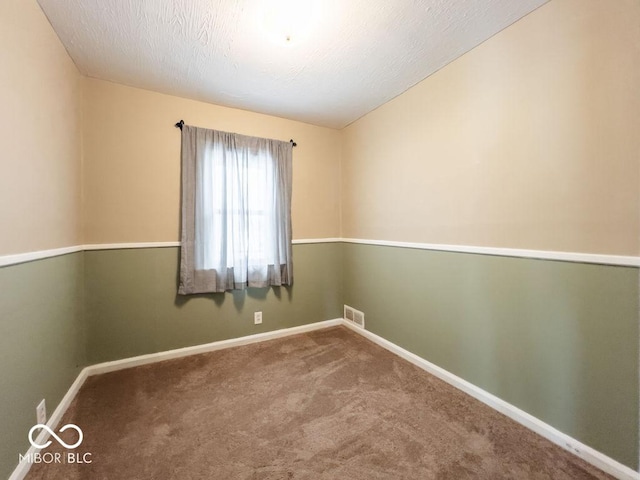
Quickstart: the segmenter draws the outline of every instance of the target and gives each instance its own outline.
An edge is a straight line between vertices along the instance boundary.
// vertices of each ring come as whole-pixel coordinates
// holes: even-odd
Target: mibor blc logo
[[[35,464],[41,463],[48,464],[92,464],[91,453],[67,452],[38,452],[24,454],[19,454],[19,461]],[[45,449],[52,444],[53,440],[49,439],[43,443],[38,443],[38,436],[36,432],[40,430],[44,430],[63,447],[68,450],[74,450],[82,444],[84,437],[82,430],[76,424],[66,424],[58,430],[60,434],[68,430],[73,430],[77,433],[78,439],[73,443],[67,443],[47,425],[43,424],[36,424],[29,431],[28,438],[31,445],[35,448],[39,450]]]
[[[65,425],[58,431],[61,433],[69,429],[73,429],[77,432],[79,437],[76,443],[68,444],[61,439],[58,435],[46,425],[42,424],[37,424],[30,429],[29,434],[29,440],[32,446],[36,448],[41,449],[48,447],[52,442],[50,439],[43,444],[38,444],[36,439],[34,441],[33,435],[37,430],[42,429],[46,431],[57,440],[57,442],[67,449],[75,449],[83,442],[83,432],[76,424],[69,424]]]

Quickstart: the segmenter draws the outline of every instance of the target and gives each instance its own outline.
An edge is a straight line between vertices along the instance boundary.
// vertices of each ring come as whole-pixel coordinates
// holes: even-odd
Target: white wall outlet
[[[260,311],[258,312],[254,312],[254,324],[262,324],[262,312]]]
[[[43,398],[40,403],[37,405],[36,410],[37,423],[40,424],[46,424],[47,419],[45,398],[44,400]]]

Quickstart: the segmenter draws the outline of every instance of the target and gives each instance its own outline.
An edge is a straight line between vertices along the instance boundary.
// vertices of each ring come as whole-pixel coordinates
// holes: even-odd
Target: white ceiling
[[[37,0],[79,69],[86,75],[151,90],[335,128],[343,127],[396,96],[541,5],[548,0]],[[274,30],[274,25],[300,10],[303,14],[290,23],[291,42],[286,44],[284,30]]]

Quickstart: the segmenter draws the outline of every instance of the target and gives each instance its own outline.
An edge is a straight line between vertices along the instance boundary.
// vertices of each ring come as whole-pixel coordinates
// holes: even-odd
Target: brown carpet
[[[26,479],[139,479],[519,479],[604,479],[608,476],[481,403],[341,326],[311,333],[144,366],[88,378],[60,425],[74,423],[84,430],[84,442],[75,452],[92,452],[91,465],[35,464]],[[55,441],[45,452],[65,452]]]

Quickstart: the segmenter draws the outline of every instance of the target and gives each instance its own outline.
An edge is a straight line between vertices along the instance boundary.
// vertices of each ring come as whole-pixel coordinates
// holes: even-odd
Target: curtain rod
[[[184,120],[181,120],[175,124],[175,127],[180,129],[181,130],[185,123],[184,124]],[[290,142],[294,148],[295,146],[296,148],[297,144],[292,138],[290,141]]]

